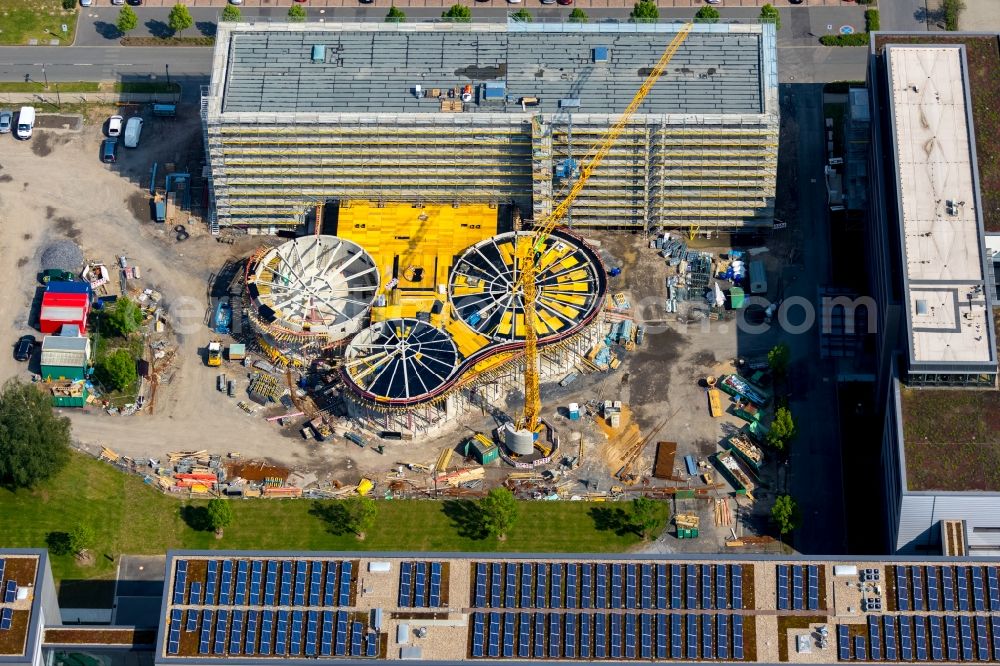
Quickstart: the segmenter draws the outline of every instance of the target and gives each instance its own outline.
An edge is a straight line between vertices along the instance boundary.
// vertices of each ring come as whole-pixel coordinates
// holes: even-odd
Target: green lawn
[[[67,11],[62,9],[61,0],[0,0],[0,45],[21,45],[28,44],[30,39],[35,38],[39,44],[48,45],[50,39],[58,38],[61,45],[68,45],[73,40],[77,18],[77,9]],[[67,33],[61,30],[64,23],[67,27]]]
[[[637,535],[617,527],[615,514],[625,505],[584,502],[538,501],[520,503],[520,515],[506,541],[464,535],[462,515],[472,503],[461,501],[380,501],[377,523],[362,542],[352,535],[332,534],[326,522],[316,515],[315,508],[336,504],[306,500],[234,500],[235,522],[218,541],[212,533],[191,529],[180,516],[184,506],[205,503],[180,501],[166,496],[144,484],[141,478],[121,473],[107,464],[74,452],[70,464],[53,479],[31,491],[0,489],[0,515],[4,516],[4,547],[45,547],[47,533],[67,531],[78,522],[90,523],[97,534],[96,563],[87,569],[76,566],[71,556],[53,556],[52,565],[56,579],[108,578],[114,575],[115,565],[109,558],[124,554],[157,554],[172,548],[216,549],[484,551],[538,552],[621,552],[639,543]],[[660,530],[666,525],[668,507],[660,502]]]
[[[47,92],[53,93],[57,90],[62,93],[97,92],[100,86],[97,82],[50,82]],[[26,92],[35,93],[46,92],[44,82],[5,81],[0,83],[0,92]]]

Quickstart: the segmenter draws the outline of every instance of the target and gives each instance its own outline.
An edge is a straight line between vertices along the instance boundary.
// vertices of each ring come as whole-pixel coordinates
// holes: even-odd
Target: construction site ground
[[[184,106],[176,119],[147,121],[139,149],[120,151],[117,165],[103,165],[98,161],[103,122],[115,109],[96,109],[86,122],[71,129],[39,129],[30,141],[7,140],[0,163],[0,262],[8,279],[8,296],[0,301],[0,317],[9,324],[6,338],[12,345],[20,335],[31,333],[31,309],[38,293],[39,253],[52,240],[69,237],[80,245],[85,257],[112,265],[119,254],[141,269],[143,286],[160,291],[173,331],[167,342],[176,351],[163,373],[152,404],[134,416],[112,416],[97,408],[67,411],[79,447],[96,453],[103,445],[132,458],[165,458],[169,451],[239,452],[243,459],[263,459],[310,479],[355,484],[363,474],[384,483],[400,462],[434,463],[444,446],[458,446],[473,430],[488,431],[495,421],[486,414],[468,414],[447,433],[420,441],[384,442],[384,455],[337,437],[322,443],[300,437],[301,420],[284,427],[238,409],[237,401],[245,398],[246,368],[226,362],[221,370],[241,382],[237,399],[216,390],[217,369],[204,366],[204,348],[216,336],[206,325],[210,308],[209,281],[226,263],[243,259],[268,238],[242,236],[232,244],[217,243],[200,221],[186,226],[191,237],[179,242],[171,224],[158,226],[149,220],[149,173],[152,162],[180,164],[201,149],[197,109]],[[744,424],[733,417],[711,418],[702,378],[732,372],[732,361],[753,346],[764,352],[772,343],[767,339],[747,343],[732,321],[684,325],[663,311],[667,266],[643,236],[626,232],[582,233],[584,237],[598,241],[608,267],[621,267],[621,275],[611,280],[612,293],[625,292],[638,321],[648,323],[645,342],[623,356],[623,365],[611,372],[586,374],[564,388],[554,384],[541,387],[546,418],[558,428],[564,446],[560,457],[583,455],[578,468],[563,473],[553,464],[558,477],[539,486],[580,497],[622,486],[626,495],[641,489],[670,486],[706,490],[703,497],[671,501],[672,512],[700,515],[700,537],[686,541],[667,536],[653,547],[673,551],[723,550],[732,533],[762,533],[773,492],[762,487],[738,526],[738,509],[729,487],[716,469],[711,472],[720,487],[713,489],[682,471],[684,454],[703,460],[718,450],[725,434]],[[631,414],[615,432],[585,413],[578,422],[567,419],[568,403],[620,399]],[[628,486],[614,478],[631,428],[650,440],[634,468],[641,480]],[[649,480],[657,440],[677,442],[676,481]],[[36,365],[17,364],[8,352],[0,361],[2,376],[29,379]],[[499,461],[488,467],[485,485],[503,481],[512,470]],[[716,498],[725,499],[733,525],[716,525]],[[777,470],[771,461],[762,480],[773,489],[777,483]],[[409,470],[405,474],[422,485],[427,478]],[[511,395],[511,408],[516,408],[520,395]],[[283,413],[276,405],[266,415]],[[725,253],[724,245],[707,250]]]

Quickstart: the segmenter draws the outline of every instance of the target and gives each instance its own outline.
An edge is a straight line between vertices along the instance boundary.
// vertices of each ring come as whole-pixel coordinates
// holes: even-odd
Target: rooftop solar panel
[[[514,654],[515,618],[515,613],[507,611],[504,615],[504,622],[502,646],[502,655],[506,658],[513,658]]]
[[[698,659],[698,646],[699,642],[698,635],[698,628],[697,626],[698,616],[694,614],[688,614],[686,617],[686,639],[687,657],[689,660]]]
[[[640,603],[640,607],[644,609],[649,609],[653,608],[653,566],[649,564],[642,564],[640,570],[639,589]]]
[[[291,567],[292,563],[289,561],[284,561],[281,567],[279,593],[279,605],[284,606],[290,606],[292,595],[292,574]]]
[[[882,657],[882,645],[880,625],[878,616],[873,615],[868,615],[868,621],[870,656],[871,660],[876,661],[881,661]]]
[[[621,615],[613,612],[610,617],[610,649],[609,654],[612,659],[620,659],[622,655],[622,642]]]
[[[950,566],[943,566],[940,572],[942,604],[945,611],[955,611],[955,596],[952,569]]]
[[[201,583],[197,581],[193,581],[190,585],[189,594],[189,603],[193,605],[201,604]],[[16,583],[12,580],[7,583],[7,594],[9,598],[6,600],[8,603],[13,601],[13,594],[16,593]]]
[[[789,606],[788,597],[788,593],[789,577],[787,565],[777,565],[777,608],[780,610],[788,610]]]
[[[986,580],[988,595],[990,602],[990,610],[994,612],[1000,611],[1000,580],[998,580],[998,567],[994,566],[988,566]]]
[[[323,562],[315,559],[311,564],[310,571],[309,606],[320,606],[321,602],[323,575]]]
[[[594,650],[593,658],[602,659],[606,658],[607,654],[606,625],[606,614],[600,613],[593,616]]]
[[[672,659],[679,659],[683,656],[682,617],[679,613],[670,614],[670,646]]]
[[[517,604],[516,600],[518,571],[516,563],[508,562],[505,569],[505,575],[504,592],[505,590],[504,605],[507,608],[516,608]],[[434,573],[433,568],[436,564],[438,568],[438,583],[437,581],[438,593],[440,590],[440,563],[434,563],[432,566],[432,596],[434,591]],[[431,606],[437,606],[441,604],[432,603]]]
[[[713,608],[713,594],[712,565],[701,565],[701,607],[705,609],[709,609]]]
[[[305,652],[306,656],[314,657],[317,653],[317,647],[319,639],[319,613],[316,611],[309,611],[307,616],[306,641],[306,645]]]
[[[332,611],[324,611],[322,615],[320,637],[320,655],[326,657],[332,656],[333,652],[333,646],[335,627],[334,615]],[[280,642],[281,630],[281,619],[279,610],[279,627],[278,636]],[[275,654],[284,654],[276,645]]]
[[[927,603],[928,609],[935,612],[940,610],[940,605],[938,579],[937,566],[926,566]]]
[[[476,611],[473,615],[473,636],[472,653],[473,657],[484,657],[484,641],[483,614]]]
[[[259,654],[268,656],[271,652],[271,648],[273,629],[273,611],[269,610],[262,611],[260,631],[260,642],[258,650]]]
[[[730,566],[731,576],[731,583],[732,609],[743,609],[743,594],[742,571],[742,565],[737,565]]]
[[[579,607],[583,609],[588,609],[592,607],[592,564],[582,564],[580,567],[580,602]]]
[[[596,564],[595,589],[595,608],[602,609],[608,608],[607,601],[607,564]]]
[[[956,618],[953,616],[945,616],[945,647],[949,661],[957,661],[959,653],[959,639]]]
[[[578,618],[577,613],[571,612],[566,614],[564,621],[565,625],[564,631],[563,652],[564,656],[568,659],[572,659],[576,658],[577,644],[576,638],[577,634],[577,624]]]
[[[803,581],[803,569],[801,565],[792,565],[792,608],[796,610],[804,610]]]
[[[378,657],[378,636],[374,631],[369,631],[366,636],[366,657]]]
[[[191,609],[187,611],[185,630],[187,632],[197,631],[199,619],[199,611]]]
[[[303,621],[303,615],[302,611],[291,611],[291,623],[289,647],[289,652],[292,656],[301,654],[304,636]],[[336,631],[335,641],[341,643],[345,642],[346,624],[346,616],[345,614],[343,627],[338,624]]]
[[[547,608],[548,594],[548,572],[549,568],[547,564],[536,564],[535,608]]]
[[[345,656],[347,652],[348,630],[348,615],[346,611],[337,611],[336,616],[336,620],[334,642],[334,652],[335,656]],[[480,616],[480,645],[482,645],[482,620]]]
[[[351,639],[351,656],[362,656],[363,652],[363,627],[362,623],[357,621],[352,624]]]
[[[990,658],[989,641],[986,617],[978,616],[975,618],[976,626],[976,652],[977,656],[980,661],[988,661]]]
[[[477,608],[482,608],[486,606],[487,565],[481,562],[476,564],[475,586],[473,606]]]
[[[898,565],[895,568],[897,607],[900,611],[910,611],[909,595],[907,581],[906,567]]]
[[[591,614],[580,614],[579,649],[579,656],[583,659],[589,659],[591,655]]]
[[[350,597],[351,595],[351,582],[353,570],[353,565],[351,561],[343,561],[340,566],[340,575],[338,587],[339,593],[338,606],[347,607],[351,605]]]
[[[520,612],[519,617],[518,648],[518,657],[522,659],[527,659],[530,655],[530,631],[531,627],[530,618],[530,614],[526,612]]]
[[[326,571],[326,578],[324,586],[324,597],[323,606],[334,606],[337,599],[337,584],[339,576],[338,571],[338,563],[335,561],[328,561]]]
[[[985,587],[982,575],[982,569],[978,565],[971,568],[973,600],[973,609],[977,612],[984,612],[986,608]]]
[[[990,629],[993,640],[993,659],[996,661],[1000,661],[1000,616],[995,615],[990,618]]]
[[[686,609],[698,609],[698,599],[697,595],[698,591],[697,582],[697,566],[689,563],[686,567]]]
[[[634,609],[637,607],[637,593],[638,589],[637,572],[637,568],[635,564],[630,563],[625,566],[625,608]]]
[[[578,565],[574,564],[567,564],[565,575],[565,606],[569,609],[573,609],[578,607]]]
[[[412,562],[402,562],[400,566],[400,572],[398,598],[398,607],[405,608],[411,606],[412,591],[411,587],[412,581]],[[474,606],[479,607],[478,597]],[[479,582],[477,579],[476,587],[479,588]]]
[[[807,601],[807,606],[809,610],[819,610],[819,569],[817,565],[808,565],[807,570],[807,580],[808,584]]]
[[[556,658],[560,657],[562,640],[561,633],[561,626],[560,626],[562,615],[555,613],[549,614],[549,634],[548,638],[549,644],[549,657]]]
[[[414,569],[414,585],[413,606],[419,608],[426,607],[427,603],[427,568],[425,562],[416,562]],[[491,598],[491,607],[497,607],[503,604],[499,591],[499,582],[497,582],[495,592]],[[498,581],[502,572],[496,563],[493,565],[494,575],[494,580]]]
[[[254,655],[256,652],[256,647],[259,636],[258,618],[259,612],[251,610],[246,612],[246,621],[244,631],[244,653],[247,655]]]
[[[490,570],[490,607],[495,608],[503,607],[502,593],[503,562],[492,562]],[[418,587],[418,592],[421,591],[423,582],[417,573]],[[415,605],[422,605],[419,601],[415,601]]]
[[[552,565],[551,572],[550,594],[549,607],[558,609],[562,607],[563,564],[557,563]]]
[[[681,572],[680,565],[674,564],[671,567],[671,580],[670,584],[671,600],[671,609],[681,609]]]
[[[883,633],[884,635],[883,641],[886,661],[893,662],[898,661],[898,647],[895,623],[895,619],[892,615],[883,617],[884,629]]]
[[[545,614],[541,612],[535,612],[534,631],[534,636],[533,645],[535,658],[541,658],[545,656],[546,641],[545,640]]]
[[[636,638],[637,634],[636,627],[636,615],[629,613],[624,618],[624,639],[623,644],[624,652],[624,656],[629,659],[634,659],[636,656]]]
[[[229,650],[230,654],[238,654],[242,652],[243,636],[243,630],[245,611],[239,610],[234,610],[232,614],[232,628],[230,634],[230,639]]]
[[[524,563],[521,568],[520,597],[519,606],[523,608],[531,608],[532,602],[533,566],[531,563]]]
[[[442,566],[440,562],[432,562],[430,566],[429,606],[436,608],[441,607]],[[513,601],[515,585],[511,585],[507,592],[509,598]],[[512,569],[517,565],[509,564],[507,568]]]
[[[907,616],[901,616],[897,618],[899,625],[899,641],[901,658],[905,661],[911,661],[913,658],[913,645],[911,625],[911,619]]]
[[[851,659],[851,653],[850,649],[848,627],[845,625],[838,625],[837,626],[838,652],[838,657],[840,661],[847,661]]]
[[[652,659],[652,648],[653,644],[652,627],[652,615],[648,613],[643,613],[640,617],[640,658],[647,660]]]
[[[13,609],[5,606],[0,612],[0,630],[10,630],[13,623]],[[179,637],[179,630],[178,635]]]
[[[725,565],[715,565],[715,607],[719,609],[725,609],[729,607],[727,569]]]
[[[944,650],[944,643],[942,639],[942,635],[940,623],[940,617],[936,616],[929,616],[928,619],[930,624],[931,642],[931,652],[933,660],[938,661],[943,660]]]
[[[923,567],[919,566],[910,566],[913,610],[922,611],[926,610],[924,594],[923,571]]]
[[[218,564],[216,560],[209,560],[207,564],[205,594],[205,605],[215,605],[217,592],[217,577],[218,573],[217,568]]]
[[[719,660],[729,660],[729,615],[719,614],[716,620],[716,653]]]
[[[972,637],[972,625],[969,617],[964,615],[959,618],[960,624],[959,632],[963,661],[972,661],[974,653],[974,645]]]
[[[858,660],[867,660],[866,647],[866,642],[864,636],[855,636],[854,643],[854,658]]]
[[[283,656],[287,653],[287,648],[289,624],[289,612],[286,610],[279,610],[276,615],[277,619],[275,625],[275,639],[274,652],[276,655]],[[326,639],[328,643],[332,643],[332,613],[328,611],[323,614],[329,624],[325,628],[327,634]],[[328,655],[333,651],[331,646],[331,651],[326,653]]]
[[[925,625],[925,618],[921,616],[913,617],[914,621],[914,630],[913,632],[916,655],[918,661],[926,661],[928,657],[926,632]]]
[[[960,611],[966,611],[970,610],[968,591],[967,568],[962,566],[957,566],[955,572],[955,581],[958,600],[958,606]]]
[[[702,658],[709,660],[714,659],[715,654],[714,645],[715,635],[714,616],[709,614],[704,614],[701,619],[702,631]]]
[[[656,608],[659,610],[665,610],[668,608],[667,601],[667,565],[663,564],[656,564]]]
[[[491,657],[495,658],[500,656],[500,613],[494,612],[490,614],[489,631],[486,643],[486,654]]]
[[[622,565],[616,563],[611,565],[611,585],[610,608],[619,609],[623,607],[623,578]]]
[[[665,660],[669,652],[669,642],[668,619],[667,615],[663,613],[656,613],[656,658],[659,660]]]

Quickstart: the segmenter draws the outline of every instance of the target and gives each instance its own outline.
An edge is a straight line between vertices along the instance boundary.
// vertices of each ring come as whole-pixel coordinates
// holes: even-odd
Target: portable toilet
[[[731,310],[738,310],[744,308],[745,298],[745,294],[742,288],[733,286],[729,291],[730,305]]]
[[[568,408],[569,418],[572,420],[578,420],[580,417],[580,411],[578,403],[572,402],[574,403],[569,403]]]
[[[749,267],[750,291],[753,294],[767,293],[767,284],[765,267],[763,261],[751,261]]]

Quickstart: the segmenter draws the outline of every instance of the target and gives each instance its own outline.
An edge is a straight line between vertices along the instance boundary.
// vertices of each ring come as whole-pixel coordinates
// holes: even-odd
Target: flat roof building
[[[572,168],[560,169],[571,159],[579,160],[591,150],[628,104],[682,24],[557,23],[392,24],[326,22],[321,24],[220,24],[210,86],[204,91],[202,109],[216,223],[264,230],[300,224],[327,202],[352,200],[516,204],[524,218],[537,218],[551,210]],[[772,219],[777,150],[778,114],[775,37],[772,24],[696,24],[572,210],[572,224],[582,226],[654,228],[663,226],[726,229],[767,226]]]
[[[890,551],[909,553],[938,549],[944,537],[942,523],[962,523],[971,554],[1000,554],[1000,438],[992,420],[1000,404],[996,383],[995,283],[990,238],[1000,227],[995,191],[985,186],[998,180],[998,148],[991,139],[997,129],[996,119],[982,102],[995,97],[999,84],[993,74],[1000,63],[997,35],[908,35],[879,33],[873,37],[868,80],[872,106],[872,190],[869,226],[869,274],[876,303],[878,375],[875,403],[884,411],[881,458],[886,498],[886,545]]]

